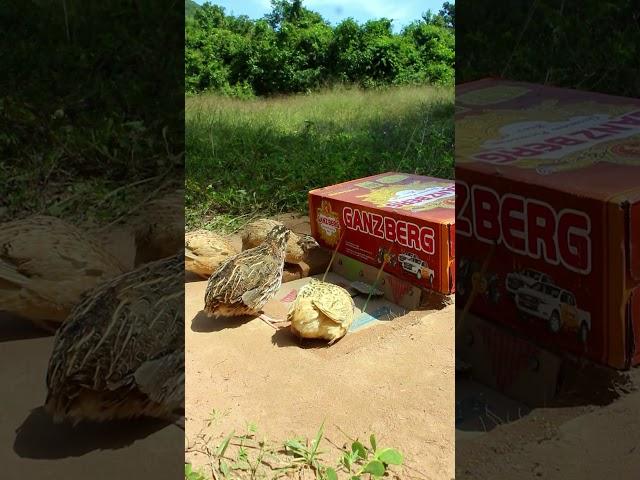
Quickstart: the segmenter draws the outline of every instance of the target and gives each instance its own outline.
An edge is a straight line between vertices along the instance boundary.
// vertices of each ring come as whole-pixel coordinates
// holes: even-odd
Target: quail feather
[[[216,270],[219,265],[233,255],[237,254],[238,250],[227,240],[218,234],[204,229],[201,229],[185,233],[185,269],[193,273],[207,278]]]

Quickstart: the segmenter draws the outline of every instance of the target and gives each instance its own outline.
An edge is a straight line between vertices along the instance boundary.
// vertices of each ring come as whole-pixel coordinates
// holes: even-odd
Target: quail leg
[[[286,320],[276,320],[270,317],[263,313],[259,315],[259,318],[267,324],[276,330],[280,329],[274,324],[281,324],[288,323],[288,321]]]

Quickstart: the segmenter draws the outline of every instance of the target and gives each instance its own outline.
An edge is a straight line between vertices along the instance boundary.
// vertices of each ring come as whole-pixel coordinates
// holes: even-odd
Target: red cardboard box
[[[623,370],[640,363],[640,100],[498,80],[482,80],[458,86],[456,92],[456,187],[458,206],[456,214],[458,240],[457,301],[463,306],[470,301],[470,311],[486,319],[508,327],[544,347],[569,353]]]
[[[455,221],[455,185],[453,181],[400,173],[390,172],[314,190],[309,193],[309,209],[312,234],[325,248],[334,249],[340,241],[339,252],[368,264],[380,267],[386,257],[385,271],[419,286],[447,294],[454,291],[455,280],[454,263]]]

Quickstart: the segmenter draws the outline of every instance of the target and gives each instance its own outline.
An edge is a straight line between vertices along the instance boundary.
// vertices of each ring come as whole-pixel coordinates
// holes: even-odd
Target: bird
[[[217,268],[223,261],[238,253],[238,249],[222,236],[208,230],[201,229],[185,233],[185,269],[202,277],[208,278]]]
[[[56,334],[46,376],[47,395],[44,407],[56,423],[68,421],[75,425],[80,422],[103,422],[141,417],[156,417],[179,424],[184,418],[184,312],[183,297],[184,259],[181,251],[179,254],[146,264],[112,279],[86,293]]]
[[[328,340],[330,346],[345,335],[354,319],[355,303],[347,290],[337,285],[312,278],[310,282],[301,288],[287,315],[292,333],[301,338]]]
[[[35,215],[24,219],[10,221],[0,225],[0,310],[28,319],[43,329],[53,331],[65,320],[84,292],[107,280],[125,272],[126,268],[91,236],[70,223],[52,216]]]
[[[181,250],[181,244],[184,233],[184,189],[177,189],[165,192],[159,197],[148,201],[135,213],[131,214],[123,219],[124,226],[132,231],[135,243],[135,266],[172,256]]]
[[[304,268],[306,264],[313,266],[319,261],[312,255],[320,247],[316,240],[310,235],[299,233],[291,232],[286,245],[285,258],[285,263],[300,265],[303,271],[309,272],[309,267]],[[264,240],[269,232],[276,226],[283,226],[282,223],[272,219],[260,219],[246,225],[242,234],[242,245],[244,250],[260,245]]]
[[[276,293],[281,286],[284,266],[285,251],[290,232],[284,225],[275,225],[268,234],[263,243],[256,247],[241,252],[224,261],[210,277],[207,285],[204,300],[204,311],[211,318],[230,317],[249,315],[257,315],[268,324],[275,328],[274,323],[279,323],[260,313],[262,308]]]

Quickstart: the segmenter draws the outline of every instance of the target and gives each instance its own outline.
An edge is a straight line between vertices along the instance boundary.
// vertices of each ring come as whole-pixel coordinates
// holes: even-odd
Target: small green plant
[[[320,463],[320,458],[322,453],[319,449],[320,443],[324,436],[324,421],[318,430],[314,439],[310,444],[300,439],[295,439],[287,440],[284,444],[285,452],[293,455],[296,460],[320,473],[323,469]]]
[[[189,463],[185,463],[185,480],[206,480],[206,478],[203,474],[198,471],[194,471],[191,464]]]
[[[313,439],[295,438],[289,439],[279,445],[255,438],[259,429],[254,422],[248,422],[245,433],[240,434],[230,433],[216,447],[210,446],[210,438],[196,450],[208,457],[213,479],[247,479],[254,480],[268,478],[276,479],[288,475],[301,474],[305,471],[310,472],[318,480],[365,480],[380,479],[386,475],[390,466],[401,466],[404,460],[402,454],[396,449],[378,447],[375,435],[370,435],[368,447],[356,439],[342,449],[340,458],[331,466],[322,458],[326,453],[320,448],[325,435],[324,421]],[[210,480],[197,471],[193,471],[190,464],[185,464],[185,480]]]
[[[362,476],[367,474],[373,478],[382,478],[390,465],[400,466],[403,462],[403,456],[398,450],[391,448],[386,448],[378,449],[375,435],[371,434],[370,439],[370,448],[366,446],[357,440],[353,441],[351,445],[351,449],[344,452],[340,460],[340,465],[347,473],[351,475],[350,480],[360,480]],[[326,476],[327,480],[337,480],[337,472],[332,469],[327,469]]]

